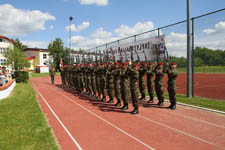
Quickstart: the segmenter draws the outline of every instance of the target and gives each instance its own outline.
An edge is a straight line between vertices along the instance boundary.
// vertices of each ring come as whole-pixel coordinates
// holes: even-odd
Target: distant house
[[[13,40],[1,35],[0,36],[0,66],[6,66],[4,65],[7,61],[7,58],[4,57],[4,54],[8,52],[6,51],[10,48],[14,48],[15,42]],[[9,69],[12,69],[10,68],[12,67],[8,66]]]
[[[48,49],[34,48],[27,48],[25,51],[25,52],[27,55],[26,59],[28,59],[31,64],[30,68],[26,68],[29,70],[35,70],[36,68],[41,66],[45,67],[49,65],[49,64],[52,60],[52,58],[49,54],[49,50]]]

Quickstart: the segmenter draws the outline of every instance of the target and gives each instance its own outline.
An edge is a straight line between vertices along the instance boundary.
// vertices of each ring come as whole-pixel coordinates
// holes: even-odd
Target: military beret
[[[108,65],[112,65],[112,62],[109,62]]]
[[[139,66],[138,63],[134,63],[133,65],[134,67],[138,67]]]
[[[101,65],[105,65],[104,61],[103,63],[102,61]]]
[[[115,65],[120,65],[120,63],[119,62],[115,62]]]
[[[163,63],[161,62],[157,63],[160,65],[163,65]]]
[[[141,65],[145,66],[147,64],[144,62],[142,62]]]
[[[175,62],[173,62],[172,65],[177,65],[177,63]]]
[[[123,64],[124,66],[128,66],[128,62],[124,62]]]
[[[149,61],[149,65],[152,65],[154,63],[150,62]]]

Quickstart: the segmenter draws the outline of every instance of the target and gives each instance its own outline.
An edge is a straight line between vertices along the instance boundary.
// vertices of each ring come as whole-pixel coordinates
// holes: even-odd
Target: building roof
[[[33,57],[26,57],[27,60],[30,60],[35,59],[35,56],[31,56]]]
[[[1,38],[5,39],[13,44],[16,44],[14,40],[8,38],[2,35],[0,35],[0,39]]]
[[[28,48],[24,50],[27,51],[34,51],[45,52],[49,52],[49,50],[48,49],[36,48]]]

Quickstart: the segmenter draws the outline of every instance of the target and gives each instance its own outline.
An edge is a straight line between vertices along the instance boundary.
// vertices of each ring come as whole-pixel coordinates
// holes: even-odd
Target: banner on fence
[[[121,57],[123,61],[127,60],[131,60],[131,51],[133,51],[133,55],[134,61],[137,60],[139,55],[140,61],[145,61],[146,57],[147,59],[147,61],[151,61],[159,59],[164,59],[166,58],[166,54],[165,37],[166,36],[162,35],[160,36],[154,37],[141,40],[130,43],[124,44],[119,44],[116,46],[111,47],[107,48],[104,52],[106,57],[107,54],[110,58],[115,57],[116,61],[121,60]],[[108,50],[108,55],[107,53]]]

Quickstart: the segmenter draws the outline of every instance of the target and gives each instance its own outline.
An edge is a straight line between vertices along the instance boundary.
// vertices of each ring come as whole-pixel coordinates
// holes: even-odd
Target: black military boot
[[[96,97],[96,92],[94,92],[93,95],[93,97]]]
[[[113,103],[114,101],[115,100],[111,99],[106,103]]]
[[[100,100],[104,102],[106,101],[106,97],[105,96]]]
[[[148,103],[153,103],[154,101],[154,100],[150,98],[147,102]]]
[[[128,105],[124,105],[121,109],[123,110],[127,110],[128,109]]]
[[[135,107],[133,111],[132,110],[131,114],[138,114],[139,112],[138,107]]]
[[[115,105],[116,107],[121,106],[121,104],[120,99]]]
[[[169,108],[173,110],[177,109],[176,108],[176,105],[171,105],[167,108]]]
[[[157,105],[162,106],[164,105],[164,102],[163,101],[159,101]]]
[[[96,99],[100,99],[100,98],[99,94],[96,98]]]

